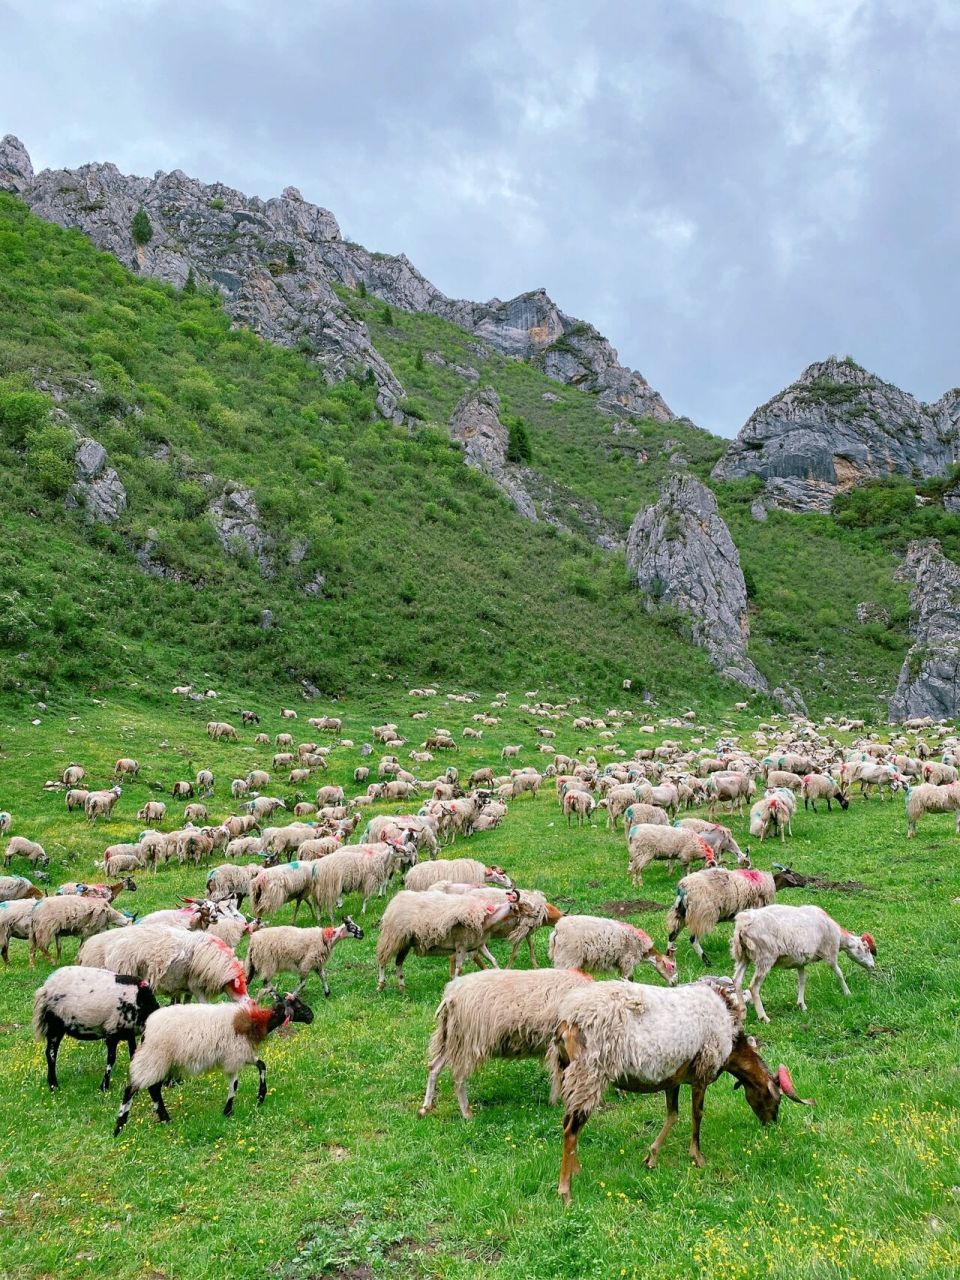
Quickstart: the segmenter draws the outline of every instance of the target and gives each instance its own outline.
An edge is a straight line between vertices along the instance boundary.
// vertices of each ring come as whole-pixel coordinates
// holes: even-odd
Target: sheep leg
[[[749,959],[741,959],[737,961],[733,977],[734,983],[738,991],[742,992],[743,986],[743,982],[749,962]]]
[[[422,1118],[434,1107],[438,1077],[440,1073],[446,1064],[446,1054],[442,1051],[432,1060],[429,1066],[428,1076],[424,1098],[417,1115]]]
[[[709,966],[709,960],[704,951],[698,937],[691,935],[690,940],[691,945],[697,955],[698,955],[705,966]]]
[[[51,1090],[58,1088],[58,1081],[56,1071],[56,1065],[58,1050],[64,1034],[63,1030],[59,1028],[55,1031],[48,1031],[46,1049],[47,1071],[47,1083]]]
[[[769,966],[764,968],[758,963],[755,968],[754,974],[749,989],[758,1020],[769,1024],[770,1019],[766,1013],[760,996],[761,988],[769,970]]]
[[[705,1160],[700,1149],[700,1132],[707,1084],[697,1083],[692,1086],[692,1133],[689,1154],[694,1163],[699,1167],[704,1167]]]
[[[266,1065],[264,1060],[257,1058],[254,1064],[258,1071],[259,1081],[257,1099],[257,1105],[261,1107],[267,1095],[267,1086]]]
[[[395,959],[395,971],[398,987],[401,992],[405,992],[405,981],[403,971],[403,964],[410,948],[406,947],[398,952]]]
[[[535,951],[533,934],[532,933],[528,935],[527,939],[531,968],[537,968],[538,966]]]
[[[645,1163],[648,1169],[655,1168],[662,1146],[678,1118],[679,1085],[670,1085],[665,1090],[667,1114],[663,1127],[650,1147]]]
[[[489,950],[485,944],[479,949],[479,953],[484,959],[488,960],[494,969],[498,969],[500,967],[496,958]]]
[[[831,966],[838,979],[843,994],[848,998],[851,994],[842,971],[837,960],[834,960]]]
[[[807,1012],[807,1008],[804,997],[805,993],[806,969],[803,965],[798,968],[798,990],[797,1005],[803,1012]]]
[[[120,1038],[120,1034],[107,1037],[106,1043],[107,1055],[104,1074],[100,1086],[100,1090],[106,1092],[110,1087],[112,1071],[115,1063]],[[129,1044],[131,1038],[127,1038]]]
[[[238,1089],[239,1077],[239,1073],[235,1073],[230,1079],[227,1099],[222,1113],[226,1117],[232,1117],[234,1101]],[[258,1101],[263,1101],[259,1097]]]
[[[558,1194],[569,1203],[571,1199],[570,1184],[572,1176],[582,1170],[577,1153],[579,1134],[589,1116],[582,1112],[575,1112],[564,1117],[564,1125],[563,1150],[558,1188]]]
[[[114,1137],[118,1137],[129,1117],[133,1098],[138,1090],[132,1085],[127,1084],[115,1124],[114,1133]],[[153,1098],[153,1090],[157,1086],[153,1086],[150,1091]]]

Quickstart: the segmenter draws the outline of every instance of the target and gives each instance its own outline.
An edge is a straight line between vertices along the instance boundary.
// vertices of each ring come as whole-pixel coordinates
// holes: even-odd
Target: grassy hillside
[[[585,1276],[670,1280],[679,1275],[807,1280],[844,1276],[938,1280],[960,1271],[960,1213],[956,1193],[958,1031],[956,1015],[960,943],[953,900],[960,892],[950,815],[928,819],[905,848],[902,805],[855,799],[848,813],[798,813],[788,845],[753,849],[760,867],[778,858],[838,885],[787,898],[818,902],[849,928],[874,933],[880,968],[870,975],[841,958],[853,995],[846,1001],[825,965],[809,969],[806,1015],[795,1009],[796,975],[776,970],[763,988],[770,1027],[749,1023],[769,1063],[788,1062],[800,1092],[817,1100],[813,1110],[783,1105],[778,1125],[763,1130],[725,1076],[708,1091],[702,1141],[707,1167],[697,1170],[687,1158],[691,1095],[682,1090],[679,1121],[652,1173],[642,1167],[643,1154],[662,1123],[663,1098],[609,1093],[582,1136],[573,1208],[564,1210],[556,1195],[561,1141],[561,1110],[549,1106],[546,1075],[535,1061],[490,1063],[468,1086],[476,1118],[461,1121],[448,1077],[442,1077],[436,1113],[418,1121],[427,1043],[447,969],[443,959],[408,958],[406,996],[374,993],[376,927],[385,903],[376,899],[363,920],[366,938],[340,946],[328,967],[333,997],[324,1002],[316,977],[307,986],[316,1022],[267,1042],[270,1095],[261,1111],[254,1106],[255,1073],[243,1073],[234,1118],[223,1119],[224,1082],[214,1074],[165,1091],[173,1123],[159,1127],[142,1096],[120,1141],[110,1136],[126,1073],[126,1049],[121,1049],[111,1095],[98,1093],[103,1046],[63,1043],[58,1094],[46,1090],[42,1051],[28,1028],[33,991],[50,968],[28,969],[25,942],[11,942],[11,968],[0,974],[0,1065],[7,1104],[0,1122],[0,1270],[8,1280],[108,1276],[115,1280],[200,1280],[213,1274],[285,1280],[458,1280]],[[90,877],[105,845],[136,835],[136,808],[206,764],[218,775],[211,817],[230,813],[229,778],[270,759],[245,730],[238,744],[210,743],[202,731],[209,707],[126,696],[103,703],[76,696],[54,715],[0,714],[0,801],[15,817],[14,831],[42,840],[54,859],[53,880]],[[618,903],[661,944],[674,881],[663,863],[649,867],[641,890],[629,883],[622,833],[565,827],[547,786],[537,800],[517,800],[502,827],[453,848],[503,865],[522,883],[536,883],[563,909],[610,914]],[[126,788],[113,820],[92,830],[42,783],[78,759],[99,784],[122,753],[142,760],[141,777]],[[384,696],[335,706],[357,748],[336,750],[328,778],[348,787],[370,725],[422,706],[458,734],[472,708]],[[524,743],[523,761],[539,760],[533,728],[515,693],[499,727],[455,757],[462,770],[496,762],[503,742]],[[144,913],[202,889],[204,870],[167,867],[143,877],[124,905]],[[281,729],[280,694],[253,702],[271,736]],[[723,972],[731,926],[721,925],[705,947],[717,972]],[[556,725],[561,751],[594,744],[566,721]],[[703,971],[682,938],[677,957],[683,982]],[[661,740],[627,731],[619,736],[627,750]],[[743,843],[746,824],[734,817],[731,827]],[[63,958],[74,959],[78,943],[67,939]],[[547,938],[541,931],[536,951],[544,964]],[[659,982],[645,966],[637,980]]]
[[[702,656],[685,642],[675,621],[648,619],[626,580],[622,560],[601,555],[589,542],[522,521],[487,479],[465,468],[443,429],[426,422],[412,434],[382,422],[374,413],[371,387],[353,381],[327,387],[305,353],[277,348],[230,326],[217,299],[134,277],[79,235],[36,219],[10,196],[0,197],[0,461],[5,491],[6,538],[0,552],[0,680],[7,690],[44,691],[77,683],[106,687],[181,677],[259,687],[290,677],[307,678],[328,694],[358,688],[386,675],[413,681],[438,676],[473,684],[536,679],[613,693],[629,675],[636,690],[715,700],[723,693]],[[31,390],[38,379],[64,390],[58,408],[105,446],[130,498],[115,527],[94,526],[62,504],[71,477],[69,432],[46,418],[53,402]],[[246,485],[256,496],[273,576],[265,576],[243,555],[223,553],[207,511],[226,483]],[[138,569],[134,554],[146,546],[167,577],[149,577]],[[324,578],[321,596],[307,597],[302,588],[319,574]],[[264,608],[275,614],[272,629],[258,626]]]

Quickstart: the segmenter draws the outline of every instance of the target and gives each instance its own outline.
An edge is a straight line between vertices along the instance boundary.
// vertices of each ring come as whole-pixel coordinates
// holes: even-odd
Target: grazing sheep
[[[59,1087],[56,1069],[58,1050],[65,1035],[81,1041],[106,1041],[107,1056],[105,1070],[99,1087],[103,1092],[109,1089],[118,1046],[121,1040],[126,1041],[131,1060],[134,1056],[137,1035],[142,1034],[147,1018],[160,1007],[149,984],[133,976],[116,974],[106,970],[76,965],[55,970],[35,993],[33,1009],[33,1028],[36,1039],[46,1041],[47,1084],[51,1090]]]
[[[723,802],[728,802],[731,813],[735,807],[738,814],[742,816],[744,800],[749,798],[755,793],[756,785],[749,775],[735,771],[725,771],[710,774],[706,780],[706,789],[709,799],[709,811],[711,819],[715,817],[717,806]]]
[[[260,795],[248,804],[253,821],[253,825],[271,817],[280,809],[286,811],[287,806],[281,798]]]
[[[366,825],[360,843],[375,843],[384,839],[413,840],[417,848],[418,855],[426,851],[430,859],[435,859],[439,852],[435,823],[430,817],[422,815],[381,815],[374,818]]]
[[[664,809],[671,817],[675,816],[680,807],[681,799],[678,787],[672,783],[663,783],[651,788],[648,800],[652,805]]]
[[[244,815],[232,815],[225,819],[223,825],[231,838],[238,838],[247,834],[258,826],[258,818],[252,814]]]
[[[149,823],[157,823],[161,822],[165,819],[166,811],[166,803],[158,801],[147,801],[137,813],[137,817],[139,821]]]
[[[115,778],[128,777],[135,777],[139,772],[141,766],[139,762],[131,758],[121,758],[116,761],[113,775]]]
[[[83,808],[87,798],[90,793],[88,789],[72,788],[65,793],[65,803],[67,810],[71,812],[77,808]]]
[[[803,786],[804,778],[797,774],[786,770],[770,770],[766,774],[766,785],[768,789],[784,788],[792,792],[799,792]],[[810,774],[812,778],[816,774]]]
[[[13,836],[8,842],[4,855],[4,868],[8,868],[14,856],[26,858],[31,864],[42,868],[49,866],[50,860],[43,847],[38,843],[27,839],[21,836]]]
[[[754,964],[754,973],[749,987],[756,1014],[760,1021],[769,1022],[760,995],[764,980],[773,967],[798,969],[798,1007],[807,1012],[804,996],[807,965],[819,961],[828,963],[837,977],[844,995],[849,996],[850,992],[838,963],[838,952],[843,949],[857,964],[869,969],[875,968],[876,947],[870,934],[854,935],[842,928],[821,908],[814,906],[790,906],[775,904],[740,912],[737,916],[731,944],[731,954],[736,963],[734,978],[738,991],[742,990],[748,964]]]
[[[9,943],[12,938],[28,941],[30,937],[31,916],[37,900],[33,898],[21,898],[23,899],[0,901],[0,957],[5,965],[9,964]]]
[[[325,968],[335,945],[347,937],[362,939],[365,932],[347,915],[338,927],[330,928],[299,928],[291,926],[270,927],[258,931],[251,939],[246,964],[246,974],[248,983],[258,976],[267,982],[280,972],[295,972],[301,980],[299,992],[312,972],[318,972],[321,977],[325,998],[331,995]]]
[[[317,825],[311,822],[305,823],[295,822],[282,827],[264,828],[262,832],[263,849],[279,854],[297,850],[300,845],[315,838],[317,834]]]
[[[249,785],[246,779],[236,778],[231,781],[231,794],[232,798],[237,799],[241,798],[247,794],[249,790]]]
[[[569,1202],[571,1177],[580,1170],[577,1151],[580,1132],[611,1083],[628,1092],[665,1092],[668,1117],[646,1156],[647,1168],[655,1167],[662,1146],[677,1119],[680,1084],[689,1083],[692,1089],[692,1137],[689,1154],[698,1167],[704,1164],[699,1138],[706,1089],[724,1070],[742,1084],[749,1105],[763,1125],[776,1121],[782,1094],[800,1103],[785,1065],[774,1076],[743,1032],[745,1004],[729,979],[708,978],[673,989],[616,981],[575,989],[558,1005],[556,1031],[547,1056],[555,1087],[564,1102],[563,1151],[558,1193]]]
[[[171,790],[172,796],[176,799],[189,799],[193,797],[194,793],[193,783],[188,780],[178,780],[173,785]]]
[[[489,885],[511,888],[513,883],[501,867],[489,867],[474,859],[459,858],[419,863],[408,871],[404,879],[404,889],[412,891],[423,891],[442,880],[474,885],[480,887]]]
[[[549,937],[548,952],[553,967],[596,972],[616,970],[622,979],[631,978],[640,963],[649,963],[671,986],[677,983],[677,968],[672,945],[664,955],[657,951],[651,938],[645,931],[625,921],[586,915],[568,915],[559,920]]]
[[[490,1058],[542,1057],[555,1031],[557,1004],[572,990],[593,981],[588,975],[570,970],[550,969],[535,971],[490,970],[456,978],[447,984],[436,1012],[437,1024],[428,1049],[429,1068],[425,1095],[418,1114],[423,1117],[434,1108],[438,1077],[447,1068],[453,1079],[455,1094],[464,1120],[472,1117],[466,1089],[467,1080]]]
[[[505,745],[501,751],[501,759],[516,758],[522,749],[520,745]]]
[[[652,786],[646,782],[640,783],[626,783],[610,787],[606,794],[607,808],[607,826],[616,829],[618,821],[631,806],[639,802],[648,803],[648,798],[652,791]],[[651,804],[650,808],[660,808]]]
[[[80,882],[67,882],[59,886],[56,890],[56,896],[79,896],[100,898],[113,903],[122,891],[137,892],[137,885],[128,875],[115,884],[95,884]]]
[[[563,795],[562,810],[569,826],[574,815],[576,815],[578,828],[586,822],[590,826],[590,817],[596,807],[596,801],[589,791],[569,790]]]
[[[145,866],[142,843],[120,843],[108,846],[104,851],[102,860],[105,869],[109,875],[121,874],[141,869]]]
[[[190,929],[144,923],[102,939],[94,937],[85,942],[78,955],[78,964],[91,964],[120,973],[133,974],[148,981],[156,993],[176,997],[190,995],[202,1001],[213,1000],[224,994],[237,1001],[247,995],[242,962],[223,940],[200,929]]]
[[[774,901],[777,891],[784,888],[803,887],[806,883],[805,878],[787,867],[774,874],[754,869],[709,867],[683,877],[678,883],[676,899],[667,916],[668,940],[674,942],[682,929],[686,928],[694,951],[707,963],[701,942],[719,922],[732,920],[740,911],[768,905]]]
[[[764,797],[751,806],[749,822],[750,835],[758,838],[762,843],[771,825],[783,842],[786,833],[792,834],[790,823],[791,811],[783,796],[775,793]]]
[[[376,950],[378,967],[377,991],[382,991],[385,987],[387,962],[394,958],[398,989],[405,991],[403,964],[410,949],[422,956],[453,956],[454,978],[459,975],[468,956],[478,952],[497,968],[496,960],[486,947],[486,939],[499,923],[524,914],[519,893],[512,889],[505,901],[497,905],[484,902],[479,896],[401,891],[388,904],[382,917]]]
[[[245,898],[250,896],[252,880],[263,869],[261,865],[256,863],[249,864],[225,863],[212,869],[207,876],[206,885],[206,893],[209,898],[216,900],[231,898],[235,900],[239,909]]]
[[[941,785],[923,783],[915,787],[908,787],[905,794],[908,839],[916,834],[917,825],[921,817],[927,814],[957,812],[955,830],[960,835],[960,784],[952,783]]]
[[[203,789],[209,793],[213,791],[215,786],[215,777],[213,772],[207,769],[201,769],[196,776],[196,783],[198,787]]]
[[[89,792],[84,802],[84,808],[86,817],[89,822],[94,823],[101,817],[110,818],[114,808],[122,793],[121,785],[116,785],[110,789]]]
[[[260,723],[260,719],[259,715],[252,711],[248,710],[242,710],[239,712],[242,724],[247,725]]]
[[[309,1024],[313,1019],[312,1011],[294,996],[287,996],[265,1009],[248,999],[239,1005],[187,1005],[160,1009],[147,1019],[143,1040],[133,1056],[130,1067],[130,1079],[115,1123],[114,1136],[118,1136],[127,1122],[135,1095],[143,1088],[148,1089],[159,1123],[170,1121],[162,1095],[162,1083],[175,1073],[180,1072],[193,1076],[215,1069],[222,1070],[230,1085],[223,1115],[232,1116],[240,1069],[246,1065],[256,1065],[259,1074],[258,1105],[262,1105],[267,1095],[266,1066],[259,1054],[261,1045],[270,1032],[291,1022]]]
[[[875,787],[880,797],[881,801],[885,801],[884,788],[888,787],[894,793],[906,784],[894,765],[879,764],[869,761],[861,761],[853,764],[850,775],[851,783],[859,781],[861,794],[865,800],[869,798],[869,789]]]
[[[954,783],[958,781],[958,771],[955,766],[942,762],[929,761],[922,766],[922,778],[924,782],[939,785]]]
[[[642,801],[631,805],[623,812],[624,829],[629,839],[630,826],[643,824],[648,825],[652,824],[666,826],[670,825],[670,819],[665,809]]]
[[[849,806],[849,801],[837,781],[828,775],[815,773],[805,775],[802,780],[801,792],[806,810],[809,805],[816,813],[816,800],[826,800],[828,811],[832,811],[832,801],[836,799],[842,810],[847,810]]]
[[[0,811],[0,834],[4,834],[8,833],[12,826],[12,815],[7,811]]]
[[[294,922],[297,916],[301,903],[306,902],[311,914],[316,915],[311,897],[312,883],[321,864],[316,861],[292,861],[261,869],[250,883],[250,895],[252,908],[258,917],[274,914],[290,901],[294,902]]]
[[[31,968],[35,967],[35,957],[38,949],[49,963],[54,963],[48,948],[55,943],[57,961],[61,960],[61,939],[66,936],[76,936],[82,940],[114,926],[128,926],[131,922],[130,917],[115,909],[103,899],[74,896],[54,897],[45,898],[37,904],[31,918],[29,961]]]
[[[270,775],[266,770],[258,769],[251,769],[246,776],[246,781],[249,787],[259,790],[269,785],[270,779]]]
[[[225,739],[235,741],[239,741],[239,734],[235,727],[226,722],[219,722],[213,721],[207,723],[206,730],[209,736],[215,740]]]
[[[715,826],[703,833],[684,828],[656,824],[634,824],[628,830],[628,872],[636,885],[643,884],[643,871],[653,860],[666,860],[670,871],[677,860],[683,868],[695,861],[705,860],[708,865],[715,865],[719,854],[729,852],[735,855],[738,847],[726,827]]]
[[[504,938],[513,944],[505,968],[511,967],[522,943],[526,940],[532,969],[537,967],[534,943],[534,933],[540,928],[557,924],[564,917],[558,908],[548,902],[544,894],[537,890],[519,889],[520,903],[524,911],[518,920],[511,919],[495,928],[489,935],[494,938]],[[434,891],[440,891],[450,894],[470,894],[479,896],[488,903],[498,904],[506,900],[506,896],[511,890],[446,881],[441,881],[430,887]]]
[[[209,817],[207,807],[201,803],[192,803],[185,806],[184,815],[185,821],[189,823],[206,823]]]
[[[510,797],[515,799],[521,795],[527,793],[536,798],[543,780],[542,776],[534,771],[523,771],[513,774],[510,783]]]
[[[64,785],[69,788],[76,787],[83,779],[86,775],[86,770],[81,766],[73,764],[65,769],[62,774],[61,780]]]

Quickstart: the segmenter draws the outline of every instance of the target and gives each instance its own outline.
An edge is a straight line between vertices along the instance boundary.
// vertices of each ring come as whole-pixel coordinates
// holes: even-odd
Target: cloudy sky
[[[484,0],[0,0],[0,130],[21,136],[38,168],[112,159],[127,173],[175,168],[267,197],[291,183],[336,214],[344,234],[374,249],[404,253],[447,294],[485,300],[544,286],[565,311],[595,323],[678,411],[715,431],[733,435],[753,408],[826,353],[849,354],[927,401],[960,382],[956,316],[960,257],[960,2],[945,0]]]

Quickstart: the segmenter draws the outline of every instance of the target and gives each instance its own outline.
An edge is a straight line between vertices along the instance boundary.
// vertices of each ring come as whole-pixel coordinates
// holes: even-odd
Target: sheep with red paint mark
[[[201,1001],[212,1000],[225,994],[236,1000],[245,997],[247,992],[243,964],[228,944],[206,932],[160,926],[138,926],[114,935],[109,944],[103,945],[92,939],[79,951],[78,960],[81,964],[93,963],[117,973],[129,973],[146,979],[157,993],[177,997],[189,995]]]
[[[672,945],[665,955],[657,951],[650,934],[626,921],[587,915],[568,915],[558,921],[550,935],[548,952],[552,965],[557,968],[578,969],[595,973],[617,971],[622,979],[631,978],[641,963],[650,964],[670,986],[677,983],[677,968]]]
[[[261,929],[252,936],[245,966],[248,984],[258,976],[268,983],[280,972],[295,972],[301,980],[300,991],[312,972],[320,974],[325,997],[331,994],[326,974],[326,967],[335,946],[347,938],[362,939],[365,933],[349,916],[345,916],[340,925],[334,927],[300,928],[293,926],[278,926]]]

